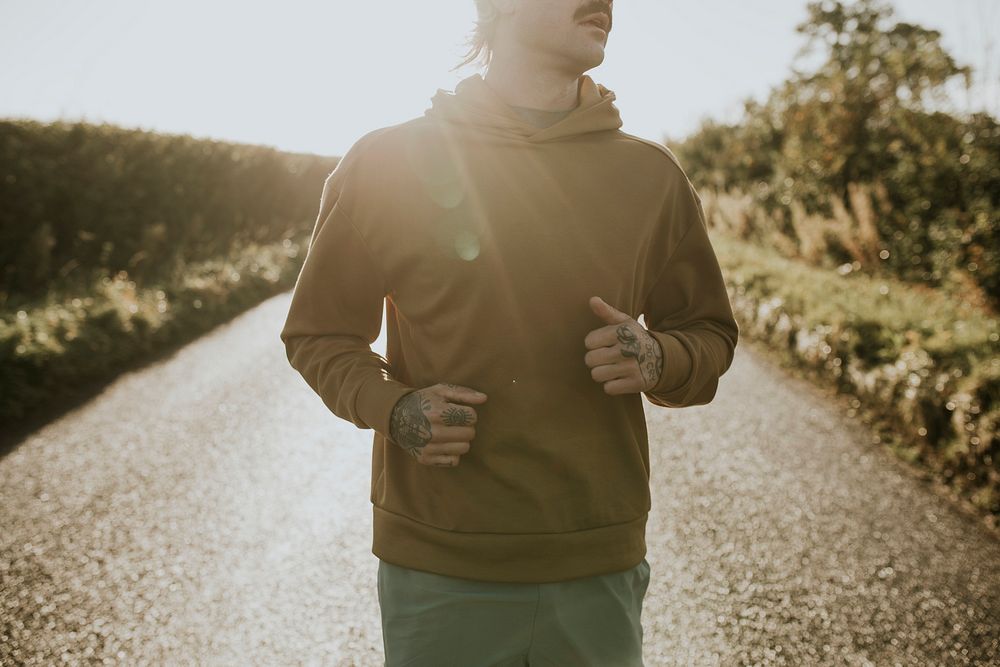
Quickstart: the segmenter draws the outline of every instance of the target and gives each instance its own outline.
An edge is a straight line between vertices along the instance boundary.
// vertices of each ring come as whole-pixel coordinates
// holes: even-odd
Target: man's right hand
[[[474,408],[459,403],[481,404],[487,400],[487,394],[466,387],[444,382],[405,394],[394,406],[390,423],[390,438],[422,464],[437,466],[458,466],[460,456],[468,452],[475,434],[474,425],[477,421],[477,414]]]

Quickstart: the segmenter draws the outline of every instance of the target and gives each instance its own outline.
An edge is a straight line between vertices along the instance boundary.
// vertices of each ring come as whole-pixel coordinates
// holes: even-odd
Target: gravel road
[[[0,664],[381,665],[382,647],[375,583],[377,560],[371,552],[370,433],[334,417],[288,365],[277,335],[290,300],[286,292],[172,355],[109,385],[100,395],[27,438],[0,461]],[[712,405],[675,411],[646,404],[651,443],[653,506],[647,533],[652,578],[643,613],[646,665],[1000,665],[1000,540],[870,443],[863,426],[843,416],[841,404],[802,380],[790,377],[750,343],[743,341]]]

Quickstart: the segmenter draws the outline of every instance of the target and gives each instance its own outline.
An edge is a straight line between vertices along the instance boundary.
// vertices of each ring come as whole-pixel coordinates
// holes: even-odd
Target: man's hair
[[[475,0],[478,17],[474,29],[466,41],[469,49],[462,61],[449,71],[453,71],[476,60],[481,60],[480,67],[488,67],[492,58],[493,52],[491,43],[493,39],[499,14],[490,0]]]

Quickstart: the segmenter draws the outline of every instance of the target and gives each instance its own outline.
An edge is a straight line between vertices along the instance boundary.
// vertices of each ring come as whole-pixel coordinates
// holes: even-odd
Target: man
[[[709,404],[733,358],[738,332],[697,193],[673,156],[664,146],[623,132],[614,93],[582,73],[603,62],[613,3],[603,0],[478,0],[480,46],[488,49],[488,73],[462,79],[451,93],[439,88],[424,116],[367,133],[352,146],[325,183],[320,211],[281,335],[289,360],[335,415],[374,431],[371,496],[384,646],[388,665],[642,665],[641,606],[649,580],[644,531],[650,506],[648,442],[641,394],[656,406],[680,407]],[[388,353],[384,359],[370,349],[380,331],[385,304]]]

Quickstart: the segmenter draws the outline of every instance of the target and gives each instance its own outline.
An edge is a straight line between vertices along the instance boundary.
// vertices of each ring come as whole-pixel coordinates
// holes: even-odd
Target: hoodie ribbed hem
[[[641,562],[646,555],[645,531],[648,513],[628,522],[562,533],[480,533],[443,530],[386,510],[373,504],[373,553],[381,559],[400,566],[448,576],[484,581],[519,583],[549,583],[627,570]]]

